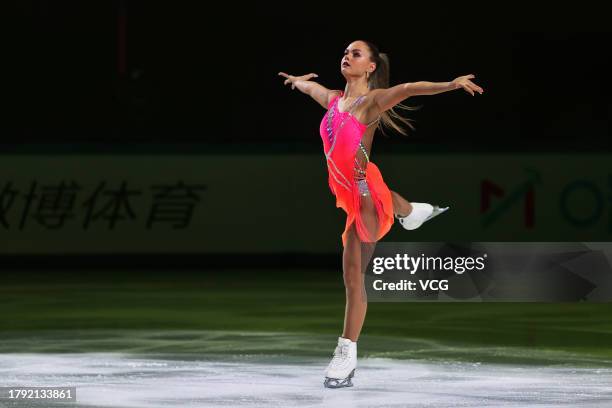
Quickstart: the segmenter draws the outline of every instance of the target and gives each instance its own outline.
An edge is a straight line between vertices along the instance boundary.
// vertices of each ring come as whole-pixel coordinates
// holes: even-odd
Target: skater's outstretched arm
[[[372,91],[373,99],[381,113],[393,107],[404,100],[412,96],[428,95],[432,95],[457,89],[461,87],[473,96],[475,91],[483,94],[483,89],[469,80],[475,76],[471,74],[469,75],[461,76],[449,82],[437,82],[421,81],[410,83],[404,83],[385,89],[376,89]]]
[[[278,75],[288,78],[284,81],[284,85],[291,84],[291,89],[297,88],[302,92],[310,96],[327,110],[330,100],[340,91],[328,89],[314,81],[310,81],[311,78],[319,76],[314,73],[312,73],[297,77],[287,74],[283,72],[279,72]]]

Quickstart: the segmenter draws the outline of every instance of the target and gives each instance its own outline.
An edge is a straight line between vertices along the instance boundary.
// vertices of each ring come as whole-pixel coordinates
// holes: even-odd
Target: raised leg
[[[394,214],[398,215],[402,217],[409,215],[412,210],[412,205],[405,199],[401,195],[394,191],[391,191],[393,207]]]

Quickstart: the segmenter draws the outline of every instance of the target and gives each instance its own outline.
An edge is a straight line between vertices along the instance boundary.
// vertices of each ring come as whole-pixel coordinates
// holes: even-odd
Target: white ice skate
[[[425,222],[448,210],[449,207],[442,208],[437,205],[433,205],[426,203],[420,203],[412,202],[411,204],[413,208],[411,212],[406,216],[403,217],[395,215],[402,227],[408,230],[414,230],[420,227]]]
[[[353,386],[351,379],[354,375],[357,363],[357,343],[350,340],[339,336],[338,340],[338,344],[335,349],[332,359],[325,371],[326,378],[325,376],[324,386],[328,388],[334,388],[349,387]]]

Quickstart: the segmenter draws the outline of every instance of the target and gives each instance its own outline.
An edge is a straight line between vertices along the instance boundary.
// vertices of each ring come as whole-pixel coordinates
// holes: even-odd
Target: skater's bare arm
[[[292,89],[296,88],[302,92],[310,96],[322,106],[327,109],[330,99],[339,91],[330,90],[314,81],[310,81],[311,78],[319,76],[313,73],[297,77],[281,72],[278,74],[286,78],[284,85],[291,84]]]
[[[373,99],[381,113],[388,110],[404,100],[412,96],[433,95],[457,89],[462,87],[471,94],[474,95],[474,90],[482,94],[483,89],[469,80],[475,76],[470,74],[470,75],[461,76],[449,82],[437,82],[421,81],[410,83],[405,83],[384,89],[377,89],[373,91]]]

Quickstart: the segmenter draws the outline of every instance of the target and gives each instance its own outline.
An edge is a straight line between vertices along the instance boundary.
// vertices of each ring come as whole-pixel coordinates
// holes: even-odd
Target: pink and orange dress
[[[328,179],[329,186],[336,199],[336,207],[341,208],[347,213],[346,225],[342,237],[343,246],[346,246],[347,235],[352,223],[356,222],[356,232],[361,242],[375,242],[381,239],[390,229],[394,221],[393,206],[391,193],[383,179],[378,167],[370,161],[367,152],[362,143],[362,137],[369,126],[358,121],[356,117],[351,113],[353,108],[361,103],[363,96],[358,97],[349,111],[343,112],[338,111],[338,101],[343,92],[331,101],[320,125],[320,133],[323,143],[324,151],[329,174]],[[369,231],[363,220],[362,214],[361,201],[368,197],[372,198],[375,207],[377,220],[377,231]],[[359,152],[366,160],[365,168],[360,164],[357,156]]]

